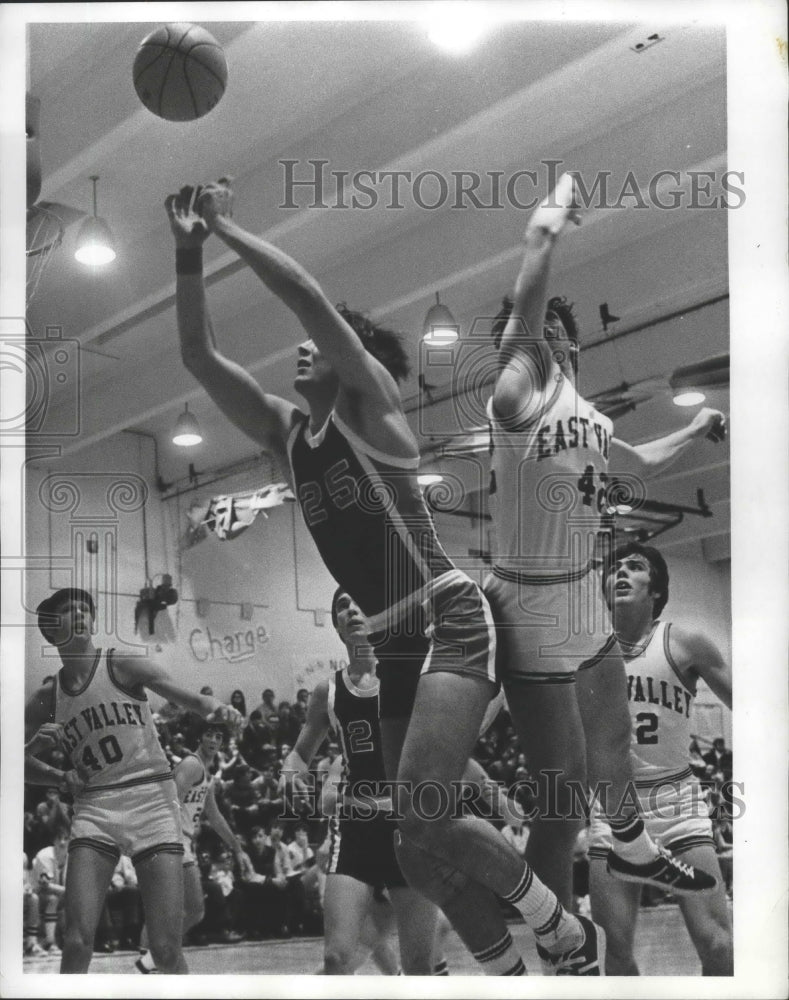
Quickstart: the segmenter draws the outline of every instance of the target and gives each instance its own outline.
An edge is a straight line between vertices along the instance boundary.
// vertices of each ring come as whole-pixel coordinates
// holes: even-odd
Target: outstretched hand
[[[184,248],[200,247],[209,235],[209,230],[205,222],[201,217],[196,208],[196,204],[201,192],[201,188],[187,185],[181,188],[178,194],[170,194],[165,201],[165,207],[177,247]]]
[[[691,432],[695,438],[705,437],[714,443],[718,443],[724,440],[727,434],[727,423],[724,414],[720,411],[705,406],[696,415],[690,425]]]
[[[232,178],[222,177],[218,181],[210,183],[200,188],[196,203],[196,209],[210,230],[214,228],[218,218],[222,217],[231,218],[232,214],[233,201]]]

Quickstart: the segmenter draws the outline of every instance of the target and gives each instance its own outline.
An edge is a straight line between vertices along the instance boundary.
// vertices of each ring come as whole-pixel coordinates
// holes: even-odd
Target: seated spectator
[[[241,765],[249,766],[239,749],[238,743],[234,737],[230,736],[227,742],[227,747],[219,751],[217,755],[217,780],[226,781],[230,781],[234,779],[238,767]]]
[[[278,721],[277,737],[276,741],[278,745],[284,742],[293,745],[298,738],[302,725],[293,715],[290,703],[286,701],[281,701],[277,709]]]
[[[112,930],[112,940],[116,946],[122,949],[136,950],[139,945],[140,934],[143,922],[142,902],[135,868],[128,856],[121,855],[114,871],[108,891],[107,904]]]
[[[183,733],[179,730],[171,735],[168,747],[164,749],[170,762],[173,767],[177,764],[189,753],[189,749],[186,745]]]
[[[239,766],[236,771],[236,776],[232,782],[225,783],[223,790],[223,802],[229,810],[229,821],[232,827],[241,833],[245,833],[254,825],[260,822],[260,792],[253,784],[253,771],[245,764]]]
[[[275,694],[272,689],[265,689],[262,693],[262,701],[255,709],[260,712],[262,719],[272,714],[276,715]]]
[[[69,830],[64,827],[56,831],[52,845],[41,849],[34,858],[32,864],[32,886],[38,895],[43,925],[43,945],[50,956],[59,956],[61,952],[57,940],[62,939],[63,921],[63,907],[68,854]]]
[[[199,847],[197,854],[197,862],[200,873],[202,886],[205,897],[205,914],[201,922],[193,927],[189,933],[189,941],[195,944],[216,943],[234,943],[244,939],[245,934],[237,929],[242,910],[243,894],[236,886],[236,876],[231,853],[225,850],[218,851],[216,859],[203,847]]]
[[[726,747],[724,738],[720,737],[713,740],[712,749],[703,755],[703,759],[712,769],[713,776],[715,780],[721,782],[730,781],[733,775],[732,754]]]
[[[37,818],[42,823],[50,843],[56,830],[70,826],[70,817],[68,807],[61,802],[59,789],[53,786],[46,789],[44,801],[39,803],[36,809]]]
[[[253,934],[273,934],[279,937],[289,937],[301,929],[305,919],[305,896],[300,874],[293,869],[289,854],[282,840],[283,829],[281,823],[275,819],[270,826],[268,836],[261,826],[254,827],[250,833],[248,853],[256,874],[250,881],[247,899],[247,920]]]
[[[292,706],[292,711],[299,724],[303,725],[306,719],[306,715],[309,698],[309,693],[307,689],[302,688],[297,691],[296,700]]]
[[[52,838],[45,825],[44,819],[40,818],[34,811],[26,810],[24,814],[23,837],[23,850],[28,858],[33,858],[43,848],[51,845]]]
[[[263,767],[260,777],[251,781],[258,794],[258,822],[262,825],[267,826],[275,819],[281,816],[284,808],[284,797],[280,794],[278,781],[274,774],[274,768],[270,763]]]
[[[23,956],[28,957],[43,957],[47,955],[46,951],[38,942],[40,921],[39,898],[32,885],[32,876],[27,855],[23,853]]]
[[[700,779],[706,779],[711,773],[711,769],[702,756],[697,742],[694,738],[690,743],[689,754],[689,763],[694,776]]]
[[[238,711],[240,712],[246,723],[248,713],[247,713],[245,697],[243,692],[239,689],[235,689],[230,696],[229,704]]]
[[[263,721],[263,717],[258,709],[250,713],[248,724],[243,729],[239,742],[239,750],[249,765],[257,770],[261,770],[266,763],[268,750],[263,748],[272,745],[272,732],[268,725]]]

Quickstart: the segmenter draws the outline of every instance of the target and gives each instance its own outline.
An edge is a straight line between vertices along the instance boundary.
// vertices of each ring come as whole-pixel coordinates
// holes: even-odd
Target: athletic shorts
[[[179,807],[174,779],[167,778],[162,780],[119,789],[84,791],[78,795],[75,801],[69,850],[85,846],[117,859],[123,853],[130,857],[135,865],[157,853],[184,854]]]
[[[686,777],[652,784],[647,787],[636,787],[646,831],[653,839],[677,854],[698,846],[713,846],[712,829],[708,806],[704,798],[701,786],[695,779]],[[598,806],[595,802],[591,819],[589,858],[605,858],[613,843],[611,831]]]
[[[578,578],[550,583],[536,582],[536,578],[503,578],[506,571],[497,569],[485,579],[484,588],[496,624],[497,636],[497,675],[499,679],[539,683],[572,683],[577,670],[591,666],[615,646],[609,613],[604,601],[598,573],[590,569]]]
[[[496,634],[489,606],[479,586],[461,571],[455,569],[439,577],[414,616],[398,635],[394,629],[386,635],[372,634],[371,639],[376,651],[380,684],[380,713],[382,718],[411,715],[419,677],[426,673],[446,672],[484,678],[495,684]]]
[[[336,874],[346,875],[377,889],[406,887],[407,883],[400,870],[394,851],[394,833],[397,828],[395,821],[389,817],[380,815],[367,820],[332,817],[329,823],[330,847],[327,875]]]

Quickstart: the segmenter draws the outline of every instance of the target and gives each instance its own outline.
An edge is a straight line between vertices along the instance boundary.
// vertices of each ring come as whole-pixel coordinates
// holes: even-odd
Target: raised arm
[[[145,657],[117,658],[113,663],[113,669],[118,679],[123,685],[132,689],[139,687],[147,688],[164,698],[205,718],[226,723],[236,729],[242,720],[241,714],[230,706],[222,703],[212,696],[197,694],[181,687],[174,682],[167,671],[157,663]]]
[[[228,178],[202,187],[197,205],[205,224],[252,269],[263,282],[298,318],[307,335],[325,357],[338,377],[342,389],[360,396],[372,396],[379,406],[401,410],[399,390],[392,376],[364,347],[354,331],[329,300],[314,277],[288,255],[271,244],[253,235],[232,220],[232,190]]]
[[[210,231],[194,209],[195,189],[186,187],[177,195],[170,195],[165,203],[176,246],[176,310],[182,360],[187,368],[202,385],[219,408],[232,423],[265,449],[276,456],[285,474],[289,468],[285,448],[296,407],[279,397],[264,392],[255,379],[238,364],[227,358],[218,350],[206,302],[202,260],[202,246]]]
[[[568,221],[579,223],[579,214],[574,205],[573,175],[565,174],[558,181],[556,189],[539,205],[530,218],[524,237],[524,255],[515,286],[512,311],[502,335],[499,351],[499,371],[493,397],[493,405],[496,415],[505,422],[526,422],[539,407],[552,370],[551,347],[543,335],[551,257],[556,239]]]
[[[635,446],[631,446],[616,438],[612,438],[610,456],[610,472],[629,473],[647,478],[658,473],[667,467],[695,441],[707,438],[716,444],[725,439],[727,431],[725,415],[719,411],[705,407],[699,411],[691,422],[685,427],[664,437]]]
[[[732,709],[732,677],[731,666],[726,663],[716,645],[704,634],[672,623],[669,633],[669,649],[673,659],[680,670],[686,676],[702,678],[714,693],[727,708]]]

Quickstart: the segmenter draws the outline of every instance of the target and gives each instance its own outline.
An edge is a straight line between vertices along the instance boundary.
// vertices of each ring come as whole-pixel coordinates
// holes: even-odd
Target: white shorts
[[[121,853],[126,854],[135,865],[154,854],[166,852],[183,855],[184,850],[180,818],[180,811],[174,779],[168,779],[117,789],[104,789],[93,792],[83,791],[75,800],[69,852],[78,847],[88,847],[117,859]]]
[[[636,789],[646,830],[650,837],[675,853],[680,853],[694,847],[705,845],[713,846],[712,827],[708,805],[704,798],[701,786],[695,779],[683,778],[676,780],[667,779],[666,783],[657,782],[650,787]],[[589,858],[604,859],[614,843],[610,829],[596,802],[591,815]]]
[[[566,578],[560,582],[537,582],[537,578],[519,577],[521,575],[497,569],[485,579],[484,591],[489,601],[497,630],[497,675],[502,681],[512,680],[539,683],[571,683],[577,670],[592,665],[606,652],[616,648],[609,613],[604,601],[598,573],[592,569],[575,578]]]

